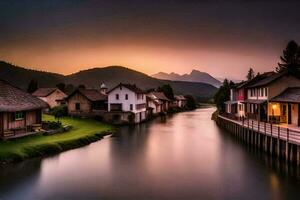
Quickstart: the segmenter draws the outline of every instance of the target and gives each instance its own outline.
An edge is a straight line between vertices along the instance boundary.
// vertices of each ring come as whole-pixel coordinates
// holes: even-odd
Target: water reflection
[[[0,169],[0,199],[69,199],[73,198],[80,199],[128,199],[297,199],[300,191],[299,174],[299,169],[270,158],[260,152],[241,143],[217,127],[210,117],[214,109],[200,109],[193,112],[180,113],[173,116],[156,120],[136,126],[123,127],[113,137],[102,140],[86,147],[66,152],[53,157],[41,160],[37,159]]]

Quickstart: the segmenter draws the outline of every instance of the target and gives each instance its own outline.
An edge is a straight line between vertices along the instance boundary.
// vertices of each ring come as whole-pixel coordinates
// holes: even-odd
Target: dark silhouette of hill
[[[222,84],[221,82],[209,74],[205,72],[203,72],[196,70],[191,70],[193,71],[189,74],[185,74],[181,75],[173,72],[172,73],[168,73],[160,72],[156,74],[152,75],[152,77],[160,79],[178,81],[199,82],[206,83],[212,85],[216,87],[220,87]]]
[[[83,84],[87,87],[99,88],[101,83],[105,83],[109,89],[121,82],[135,84],[139,87],[145,90],[155,88],[164,84],[170,84],[174,90],[175,93],[180,94],[189,94],[194,96],[199,99],[204,100],[211,98],[217,90],[217,88],[208,84],[197,82],[174,81],[157,79],[140,72],[127,68],[119,66],[113,66],[83,70],[66,76],[59,74],[34,70],[23,68],[4,62],[0,62],[0,78],[5,80],[25,90],[27,89],[29,82],[33,79],[38,81],[39,87],[52,87],[59,83],[63,82],[67,84],[72,84],[76,86]]]

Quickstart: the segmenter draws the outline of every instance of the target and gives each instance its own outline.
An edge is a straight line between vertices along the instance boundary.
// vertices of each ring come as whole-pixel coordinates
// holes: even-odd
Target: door
[[[292,120],[291,117],[292,119],[291,108],[291,104],[288,104],[288,124],[291,124]]]

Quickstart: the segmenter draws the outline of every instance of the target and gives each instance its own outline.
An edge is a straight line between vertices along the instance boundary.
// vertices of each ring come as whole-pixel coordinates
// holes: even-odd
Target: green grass
[[[114,130],[113,126],[108,125],[95,120],[89,119],[81,119],[65,117],[60,120],[63,125],[68,125],[73,128],[67,132],[58,134],[45,136],[43,135],[35,135],[17,139],[4,141],[0,141],[0,163],[6,163],[20,161],[29,158],[50,155],[66,150],[75,148],[83,146],[89,144],[98,140],[102,138],[106,135],[110,133]],[[43,115],[43,121],[55,121],[54,117],[49,115]]]

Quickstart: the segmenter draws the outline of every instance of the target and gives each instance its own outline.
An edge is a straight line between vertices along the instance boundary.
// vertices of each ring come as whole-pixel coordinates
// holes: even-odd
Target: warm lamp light
[[[277,107],[276,103],[275,105],[274,103],[272,106],[272,109],[276,109]]]

